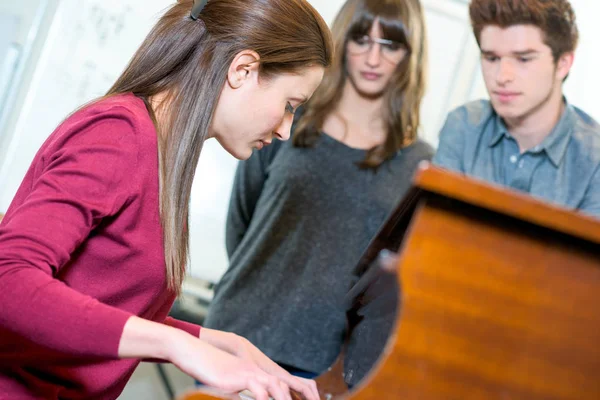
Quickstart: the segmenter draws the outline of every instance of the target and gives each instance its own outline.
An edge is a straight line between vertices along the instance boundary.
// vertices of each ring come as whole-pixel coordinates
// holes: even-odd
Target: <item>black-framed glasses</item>
[[[408,51],[407,47],[402,43],[392,40],[380,38],[376,38],[366,35],[360,35],[356,36],[351,36],[348,41],[347,48],[348,53],[355,55],[364,54],[370,52],[375,44],[380,45],[380,55],[388,61],[394,63],[399,63],[407,53]]]

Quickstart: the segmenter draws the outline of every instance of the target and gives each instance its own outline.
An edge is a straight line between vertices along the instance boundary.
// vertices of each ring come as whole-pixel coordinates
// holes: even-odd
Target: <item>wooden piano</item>
[[[402,288],[402,307],[398,311],[396,324],[379,363],[360,384],[349,393],[342,381],[340,363],[316,380],[323,399],[374,400],[386,399],[497,400],[513,399],[600,400],[600,311],[596,310],[600,303],[600,221],[538,201],[526,195],[510,191],[432,167],[425,163],[415,175],[413,187],[379,232],[360,261],[366,267],[384,247],[400,253],[397,277]],[[197,391],[181,397],[186,400],[209,400],[229,397]]]

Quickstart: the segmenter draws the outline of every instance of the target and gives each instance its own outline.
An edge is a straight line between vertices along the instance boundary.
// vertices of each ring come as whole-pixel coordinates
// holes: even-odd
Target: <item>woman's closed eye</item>
[[[291,104],[290,102],[287,102],[285,109],[285,111],[291,114],[295,114],[295,110]]]

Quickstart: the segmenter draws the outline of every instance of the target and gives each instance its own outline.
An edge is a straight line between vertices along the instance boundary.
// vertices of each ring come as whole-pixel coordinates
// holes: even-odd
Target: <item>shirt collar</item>
[[[565,99],[565,109],[559,121],[550,134],[538,147],[541,151],[543,148],[555,167],[558,167],[565,155],[575,122],[575,112],[570,104]]]
[[[574,123],[574,111],[572,106],[564,98],[565,108],[559,121],[548,136],[544,140],[541,144],[530,150],[532,152],[538,152],[544,150],[555,167],[558,167],[566,152]],[[495,113],[494,131],[489,144],[490,147],[494,147],[500,142],[502,138],[511,138],[510,134],[503,120]]]
[[[491,147],[493,147],[499,143],[501,139],[505,137],[509,138],[510,135],[506,126],[502,119],[497,115],[499,114],[494,113],[494,129],[489,145]]]

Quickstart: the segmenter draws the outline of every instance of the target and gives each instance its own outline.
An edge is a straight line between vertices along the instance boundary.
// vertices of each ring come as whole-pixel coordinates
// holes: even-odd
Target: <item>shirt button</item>
[[[510,158],[510,162],[514,164],[515,163],[517,162],[518,157],[516,155],[512,155]]]

